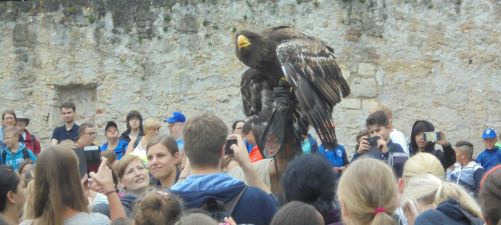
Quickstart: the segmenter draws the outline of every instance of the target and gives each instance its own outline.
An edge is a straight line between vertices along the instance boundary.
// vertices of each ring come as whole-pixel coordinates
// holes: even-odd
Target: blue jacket
[[[5,159],[2,158],[2,162],[5,161],[5,164],[9,166],[17,172],[21,164],[25,159],[23,153],[23,148],[24,150],[25,148],[28,153],[30,161],[31,160],[36,163],[36,157],[33,152],[25,147],[24,143],[20,142],[19,141],[17,151],[13,154],[11,151],[8,147],[4,147],[0,152],[1,153],[0,155],[4,155],[5,154]]]
[[[186,180],[177,183],[171,187],[170,192],[177,195],[182,198],[187,208],[200,208],[210,196],[224,202],[228,202],[238,195],[246,186],[244,183],[229,176],[223,173],[214,173],[216,174],[196,175],[188,176]],[[253,187],[249,187],[244,192],[235,207],[232,216],[237,224],[243,224],[266,225],[270,224],[273,217],[277,209],[278,202],[275,199],[258,188]]]
[[[340,144],[333,149],[325,149],[324,145],[322,143],[319,148],[318,153],[320,154],[329,161],[332,167],[341,167],[346,166],[349,162],[347,156],[346,151],[343,145]]]
[[[468,212],[460,207],[459,203],[454,200],[448,200],[439,204],[436,209],[430,209],[425,211],[416,217],[414,225],[483,225],[483,221],[479,218],[472,215]]]
[[[490,170],[493,167],[501,163],[501,149],[498,149],[500,148],[496,146],[492,149],[486,149],[477,156],[476,161],[476,162],[480,163],[485,170],[486,171]]]
[[[117,160],[120,160],[124,155],[128,146],[128,142],[125,140],[121,138],[119,138],[117,146],[114,149],[114,151],[117,156]],[[101,152],[107,150],[108,148],[108,142],[105,143],[99,147],[99,148]]]

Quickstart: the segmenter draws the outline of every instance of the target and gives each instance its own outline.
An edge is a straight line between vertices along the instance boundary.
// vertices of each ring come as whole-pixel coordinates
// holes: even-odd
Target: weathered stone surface
[[[377,84],[375,78],[354,78],[350,85],[351,91],[351,96],[354,97],[375,97],[377,94]]]
[[[358,73],[363,76],[369,77],[373,77],[375,76],[375,72],[376,66],[372,63],[359,63],[358,66]]]
[[[247,68],[234,57],[233,35],[238,29],[262,29],[270,26],[291,25],[326,42],[333,48],[343,74],[352,88],[352,95],[334,108],[333,117],[336,122],[339,142],[344,143],[349,152],[353,149],[355,134],[363,128],[370,109],[379,101],[393,109],[395,127],[408,135],[415,119],[429,119],[439,129],[446,132],[450,141],[471,140],[479,151],[482,145],[479,135],[486,126],[493,126],[501,131],[501,52],[501,2],[491,0],[480,0],[471,5],[463,1],[390,1],[386,0],[340,1],[247,0],[243,1],[210,0],[156,1],[131,0],[85,1],[69,0],[65,1],[45,0],[47,1],[0,2],[0,110],[13,109],[24,111],[31,119],[30,127],[46,146],[52,128],[61,123],[58,106],[64,100],[74,97],[77,104],[78,122],[92,122],[98,125],[99,139],[103,139],[103,127],[107,120],[115,119],[123,131],[126,112],[135,109],[141,111],[144,117],[165,118],[174,110],[184,111],[190,117],[209,111],[220,116],[230,125],[232,120],[243,118],[239,88],[240,76]],[[68,91],[60,91],[66,87],[77,87]]]
[[[342,108],[347,109],[361,109],[361,100],[358,99],[348,98],[340,102],[339,106]]]

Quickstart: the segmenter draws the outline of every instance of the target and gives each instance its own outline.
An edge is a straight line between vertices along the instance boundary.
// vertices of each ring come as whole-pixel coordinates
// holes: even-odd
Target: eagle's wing
[[[277,46],[276,52],[283,71],[288,81],[293,87],[301,109],[301,114],[307,118],[316,131],[323,143],[327,145],[337,145],[335,133],[334,124],[331,117],[333,106],[340,102],[342,97],[346,97],[350,93],[350,89],[347,83],[343,77],[340,69],[335,60],[332,49],[320,41],[312,38],[305,38],[303,39],[296,39],[283,42]]]
[[[271,116],[273,108],[273,99],[272,92],[269,85],[267,80],[263,78],[266,77],[259,71],[255,69],[251,68],[243,73],[241,80],[241,91],[243,103],[243,108],[244,114],[248,117],[250,121],[256,124],[260,123],[267,122]]]

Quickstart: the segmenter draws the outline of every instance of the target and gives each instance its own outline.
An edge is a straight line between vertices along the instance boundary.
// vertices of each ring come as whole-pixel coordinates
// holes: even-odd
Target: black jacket
[[[426,146],[424,152],[426,152],[434,155],[438,158],[445,170],[451,166],[456,162],[455,152],[450,144],[443,146],[443,150],[435,149],[435,143],[429,142]],[[409,151],[411,156],[417,153],[418,149],[415,139],[415,136],[419,134],[419,132],[432,132],[436,130],[431,122],[424,120],[419,120],[414,123],[411,134],[411,141],[409,145]],[[419,127],[425,127],[424,130],[415,129],[419,122]]]
[[[479,218],[474,216],[462,208],[457,201],[450,199],[446,201],[439,204],[436,209],[430,209],[425,211],[418,216],[415,221],[414,225],[483,225],[483,221]]]

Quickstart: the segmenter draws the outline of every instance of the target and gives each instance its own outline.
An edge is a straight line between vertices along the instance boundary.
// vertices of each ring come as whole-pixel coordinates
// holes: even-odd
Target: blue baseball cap
[[[171,123],[184,122],[186,121],[186,117],[180,112],[174,111],[176,112],[173,112],[172,116],[166,119],[165,118],[165,122]]]
[[[493,139],[497,137],[497,135],[494,129],[490,128],[486,128],[488,129],[485,129],[482,135],[482,138],[485,139]]]

